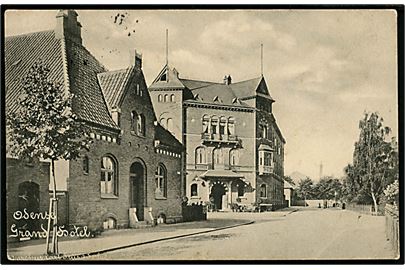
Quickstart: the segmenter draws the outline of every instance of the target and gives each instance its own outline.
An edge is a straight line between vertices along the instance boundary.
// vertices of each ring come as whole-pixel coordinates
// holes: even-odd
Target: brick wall
[[[19,185],[24,182],[31,181],[39,186],[39,212],[47,212],[49,205],[49,193],[48,188],[50,176],[49,171],[50,164],[47,162],[42,162],[34,161],[33,163],[29,164],[16,159],[8,158],[6,160],[6,197],[7,227],[9,231],[11,225],[16,223],[13,217],[13,213],[18,210],[22,211],[24,209],[19,209]]]
[[[120,124],[123,132],[121,138],[117,143],[100,140],[95,140],[91,147],[89,152],[85,153],[89,159],[89,173],[83,171],[81,159],[70,162],[70,176],[68,184],[70,213],[69,218],[70,223],[85,225],[90,222],[102,223],[106,217],[113,217],[117,222],[118,227],[127,227],[129,220],[129,210],[132,200],[130,177],[130,167],[135,162],[139,162],[144,168],[145,177],[144,182],[145,207],[152,207],[154,217],[163,212],[168,219],[175,218],[179,221],[181,214],[181,190],[180,183],[181,159],[171,156],[156,153],[154,146],[154,127],[155,116],[142,74],[138,74],[136,78],[129,87],[121,106]],[[118,164],[118,195],[110,198],[102,198],[100,190],[101,158],[106,155],[112,156]],[[167,199],[155,200],[155,173],[156,167],[160,162],[167,168]],[[145,116],[145,136],[139,136],[131,131],[131,114],[133,110]],[[136,84],[139,84],[143,92],[142,96],[135,94]]]

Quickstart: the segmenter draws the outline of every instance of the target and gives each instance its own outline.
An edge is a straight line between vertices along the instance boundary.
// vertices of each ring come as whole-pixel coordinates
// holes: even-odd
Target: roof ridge
[[[181,78],[178,79],[181,80],[187,80],[192,81],[205,83],[218,84],[223,84],[218,82],[205,81],[193,79]]]
[[[6,36],[5,37],[6,40],[12,38],[16,38],[28,36],[41,33],[50,32],[54,32],[54,29],[48,29],[50,30],[45,30],[33,32],[21,34]]]
[[[234,82],[231,83],[230,86],[233,84],[237,84],[246,82],[251,81],[258,79],[262,79],[264,77],[262,76],[258,76],[260,77],[250,78],[252,79],[247,79],[242,81]]]
[[[104,72],[98,73],[98,75],[106,75],[119,73],[123,72],[127,72],[129,70],[134,68],[134,66],[127,66],[129,67],[115,70],[108,70]]]

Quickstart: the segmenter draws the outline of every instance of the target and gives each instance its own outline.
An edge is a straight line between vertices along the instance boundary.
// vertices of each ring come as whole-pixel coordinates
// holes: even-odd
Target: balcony
[[[224,144],[237,145],[241,145],[242,141],[236,135],[224,134],[217,134],[203,133],[202,132],[201,137],[203,144],[213,145],[211,144]]]
[[[259,165],[259,175],[268,174],[269,174],[273,173],[274,167],[269,165]]]

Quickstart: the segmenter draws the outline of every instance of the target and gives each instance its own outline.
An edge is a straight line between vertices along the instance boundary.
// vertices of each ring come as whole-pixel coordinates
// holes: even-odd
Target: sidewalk
[[[183,237],[191,235],[205,233],[233,227],[250,224],[254,222],[244,216],[236,217],[231,219],[222,215],[227,213],[210,213],[208,221],[177,223],[179,224],[162,224],[154,227],[139,229],[128,229],[105,231],[102,235],[95,238],[68,238],[60,239],[59,244],[59,252],[63,255],[62,258],[54,258],[50,257],[45,254],[45,239],[16,243],[9,243],[7,252],[9,260],[42,260],[63,259],[76,258],[90,255],[99,254],[121,248],[145,244],[165,240]]]

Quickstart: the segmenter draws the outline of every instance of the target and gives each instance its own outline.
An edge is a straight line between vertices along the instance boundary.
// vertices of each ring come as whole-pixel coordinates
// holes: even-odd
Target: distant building
[[[295,192],[295,188],[296,188],[292,183],[288,183],[290,182],[284,180],[284,196],[287,207],[291,207],[291,206],[295,205],[295,199],[296,197]]]
[[[283,204],[284,184],[284,148],[285,140],[276,122],[272,108],[274,101],[270,94],[265,80],[263,76],[249,80],[234,83],[230,75],[224,77],[221,83],[181,78],[176,69],[165,65],[149,88],[152,100],[159,123],[174,135],[186,148],[186,182],[185,191],[190,203],[210,202],[213,208],[219,210],[228,210],[234,204],[250,206],[260,203],[268,203],[280,208]]]
[[[66,220],[60,222],[68,224],[86,225],[90,222],[95,222],[106,229],[132,226],[138,221],[154,222],[159,216],[169,222],[181,221],[182,177],[182,161],[184,149],[180,142],[157,122],[142,70],[142,56],[136,53],[132,56],[130,68],[110,72],[82,45],[81,25],[77,20],[77,13],[72,10],[60,10],[56,17],[56,28],[52,30],[7,37],[5,41],[5,60],[6,114],[19,109],[18,98],[23,90],[21,80],[33,64],[40,59],[50,68],[50,79],[60,82],[64,91],[75,94],[72,107],[75,113],[89,125],[92,131],[89,135],[94,141],[89,152],[84,151],[80,159],[73,161],[59,161],[56,165],[56,175],[58,179],[58,189],[64,189],[66,202],[60,201],[59,207],[66,207]],[[17,198],[21,197],[38,202],[30,211],[47,211],[48,199],[49,163],[44,161],[37,165],[9,158],[7,160],[7,211],[9,215],[9,226],[13,221],[11,216],[14,211],[24,208],[25,203]]]

